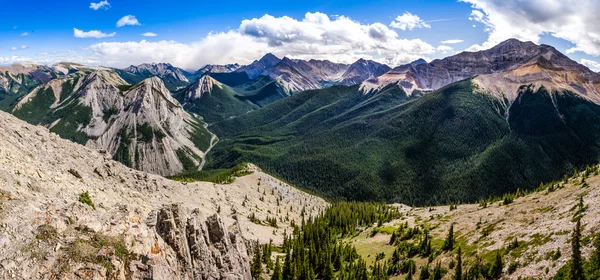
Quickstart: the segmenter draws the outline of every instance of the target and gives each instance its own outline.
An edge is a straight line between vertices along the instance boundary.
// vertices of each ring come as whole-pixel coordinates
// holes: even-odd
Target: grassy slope
[[[520,99],[511,106],[507,121],[505,103],[484,94],[473,93],[470,81],[462,81],[420,98],[407,98],[401,90],[392,87],[374,95],[360,95],[356,87],[337,87],[300,93],[238,118],[221,122],[212,128],[222,140],[210,155],[209,167],[216,168],[228,167],[240,162],[252,162],[292,183],[332,198],[398,201],[411,204],[433,204],[451,201],[471,201],[516,190],[517,187],[534,188],[541,182],[557,178],[576,167],[597,162],[600,157],[600,107],[567,93],[557,95],[556,104],[563,117],[558,114],[548,93],[543,90],[536,92],[523,88]]]

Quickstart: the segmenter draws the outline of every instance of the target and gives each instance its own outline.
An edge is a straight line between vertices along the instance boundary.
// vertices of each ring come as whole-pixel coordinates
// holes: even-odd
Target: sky
[[[42,1],[38,0],[0,0],[0,65],[22,62],[33,62],[49,65],[62,61],[117,67],[154,62],[166,62],[188,70],[195,70],[207,64],[249,63],[269,52],[281,57],[305,59],[326,59],[336,62],[350,63],[360,58],[371,59],[393,66],[399,65],[423,58],[429,61],[464,51],[475,51],[489,48],[509,38],[515,38],[540,44],[548,44],[595,71],[600,71],[600,18],[594,14],[600,9],[600,0],[428,0],[391,0],[357,1],[353,0],[251,1],[229,0],[225,1],[87,0]]]

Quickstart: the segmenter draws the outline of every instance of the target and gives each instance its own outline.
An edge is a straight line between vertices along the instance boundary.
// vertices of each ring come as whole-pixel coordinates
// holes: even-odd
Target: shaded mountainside
[[[410,97],[396,85],[390,85],[375,93],[363,95],[357,87],[336,87],[297,94],[235,119],[225,121],[212,126],[221,140],[210,155],[209,166],[221,167],[242,161],[254,162],[269,171],[295,184],[332,198],[343,198],[351,200],[384,200],[418,205],[457,201],[471,201],[516,190],[516,188],[534,188],[541,182],[555,179],[572,170],[600,160],[600,107],[568,91],[548,92],[545,88],[521,87],[515,102],[498,98],[475,86],[472,80],[464,80],[420,97],[414,95]]]
[[[115,72],[107,69],[89,73],[79,71],[39,86],[21,99],[11,110],[14,115],[33,124],[39,124],[49,127],[51,131],[66,139],[106,151],[128,166],[162,175],[172,175],[186,170],[197,169],[204,157],[204,152],[212,146],[213,137],[204,127],[204,123],[183,110],[182,106],[173,98],[160,79],[156,77],[147,79],[136,85],[130,85]]]
[[[293,231],[292,224],[301,222],[303,215],[314,216],[323,211],[328,204],[322,199],[306,194],[264,173],[253,165],[248,166],[246,175],[233,180],[232,184],[224,185],[206,182],[182,183],[132,169],[112,160],[111,156],[60,138],[43,127],[30,125],[4,112],[0,112],[0,206],[0,279],[250,279],[250,263],[252,251],[257,242],[279,246],[283,241],[283,233]],[[266,222],[275,219],[275,224]]]

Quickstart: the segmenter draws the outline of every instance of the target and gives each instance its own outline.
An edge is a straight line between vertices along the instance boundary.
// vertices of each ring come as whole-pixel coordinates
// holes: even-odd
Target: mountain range
[[[349,65],[322,60],[300,60],[268,54],[248,65],[209,65],[189,72],[166,63],[148,63],[121,69],[64,62],[49,66],[24,63],[0,68],[0,128],[0,278],[15,279],[311,279],[414,279],[445,279],[462,274],[471,279],[568,279],[578,264],[590,280],[600,274],[600,241],[597,205],[600,195],[600,75],[570,59],[553,47],[510,39],[486,50],[460,53],[428,62],[421,59],[394,68],[362,58]]]
[[[573,61],[552,47],[510,39],[488,50],[461,53],[429,62],[421,59],[392,69],[376,62],[361,59],[349,65],[322,60],[302,60],[277,57],[270,53],[248,65],[208,65],[194,72],[189,72],[166,63],[146,64],[120,69],[87,66],[71,63],[60,63],[50,67],[34,65],[15,65],[4,69],[0,104],[3,109],[31,123],[45,125],[62,137],[105,151],[126,165],[156,174],[171,175],[204,167],[213,168],[231,167],[241,162],[252,162],[295,184],[332,198],[380,200],[421,204],[465,200],[469,201],[522,188],[529,188],[599,159],[598,136],[600,75]]]

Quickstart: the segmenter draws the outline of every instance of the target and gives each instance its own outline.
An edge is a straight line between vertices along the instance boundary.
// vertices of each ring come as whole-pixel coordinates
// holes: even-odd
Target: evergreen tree
[[[285,257],[283,269],[282,274],[282,279],[285,280],[290,280],[294,278],[294,276],[292,273],[291,254],[288,249]]]
[[[260,279],[260,276],[262,272],[262,265],[261,246],[257,240],[253,259],[251,265],[251,274],[254,279]]]
[[[453,225],[452,223],[448,233],[443,245],[442,250],[446,251],[450,251],[453,250],[454,244],[454,234]]]
[[[430,276],[430,270],[429,265],[428,263],[421,267],[420,275],[419,276],[419,280],[428,280]]]
[[[438,261],[436,265],[433,270],[433,272],[430,278],[430,279],[435,280],[440,280],[443,278],[443,274],[442,270],[441,263]]]
[[[462,255],[461,248],[461,247],[458,248],[456,264],[455,274],[453,278],[455,280],[462,280],[462,258],[461,253]]]
[[[572,241],[572,256],[570,261],[569,270],[569,280],[585,280],[583,272],[583,263],[581,253],[580,243],[581,235],[581,220],[578,218],[573,232]]]
[[[273,274],[270,279],[273,280],[282,280],[282,271],[280,263],[280,261],[279,256],[276,261],[275,266],[273,273]]]
[[[494,261],[489,271],[489,276],[496,278],[497,278],[502,274],[503,266],[502,256],[501,255],[500,251],[499,249],[496,253],[496,256]]]

